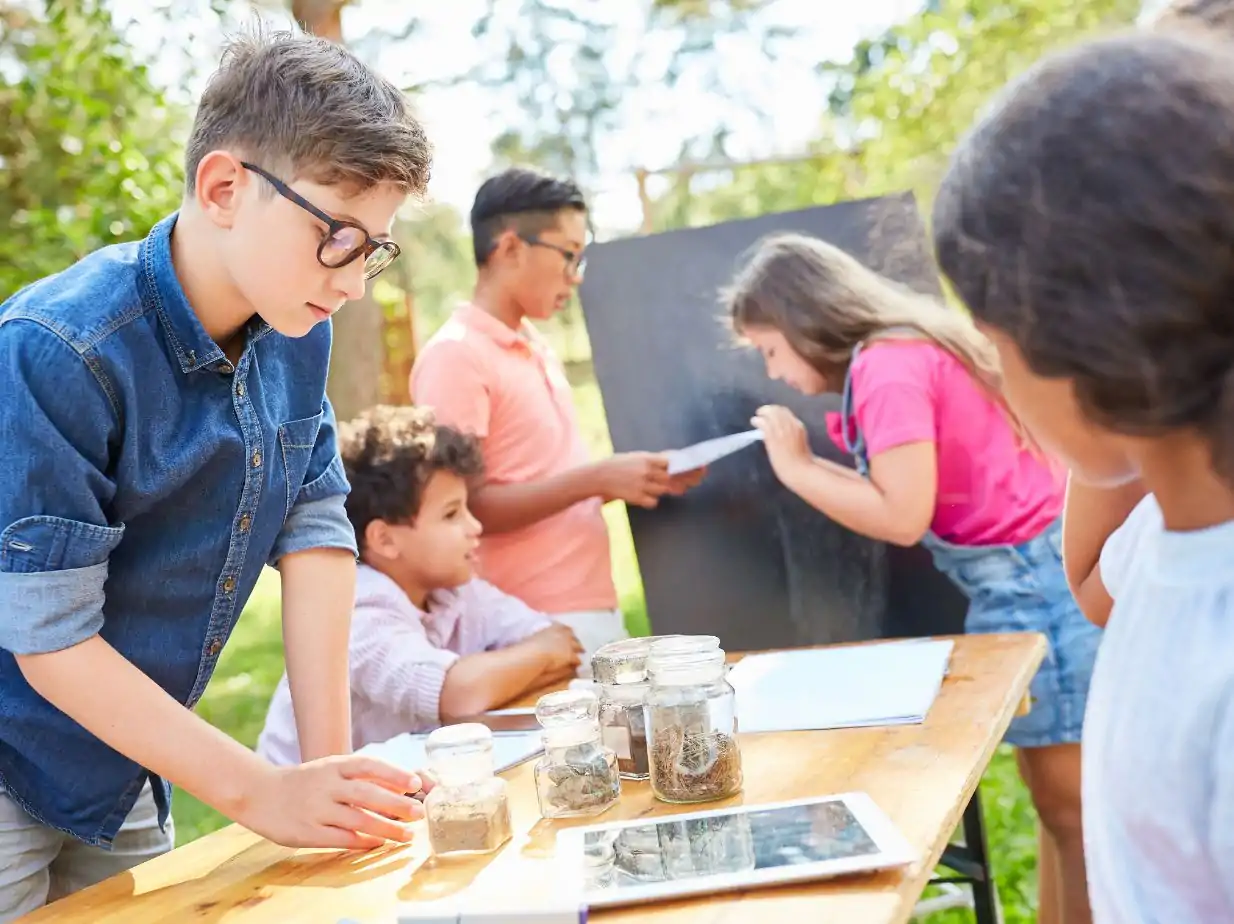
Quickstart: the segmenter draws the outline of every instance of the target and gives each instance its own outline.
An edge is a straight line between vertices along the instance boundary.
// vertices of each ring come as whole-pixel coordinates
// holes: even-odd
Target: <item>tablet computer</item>
[[[581,866],[585,905],[592,907],[616,906],[820,879],[911,864],[918,856],[885,813],[864,793],[850,793],[767,804],[734,806],[660,817],[596,824],[562,830],[557,834],[558,858],[573,867]]]

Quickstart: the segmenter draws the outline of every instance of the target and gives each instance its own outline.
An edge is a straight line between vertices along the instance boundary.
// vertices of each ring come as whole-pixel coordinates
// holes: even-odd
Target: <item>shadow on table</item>
[[[121,874],[98,886],[110,897],[131,896],[131,902],[126,902],[125,912],[136,918],[159,910],[180,909],[183,916],[204,924],[222,921],[238,910],[255,908],[276,895],[280,889],[311,879],[315,888],[343,888],[389,876],[405,867],[408,861],[406,847],[394,846],[367,852],[349,852],[327,851],[319,853],[293,854],[269,863],[271,850],[283,852],[288,849],[260,842],[194,879],[141,891],[132,872]],[[223,889],[217,888],[220,876],[231,879]]]
[[[506,847],[486,855],[451,857],[428,856],[411,873],[411,879],[398,893],[399,902],[429,902],[453,896],[467,889],[480,873],[509,847],[508,842]]]

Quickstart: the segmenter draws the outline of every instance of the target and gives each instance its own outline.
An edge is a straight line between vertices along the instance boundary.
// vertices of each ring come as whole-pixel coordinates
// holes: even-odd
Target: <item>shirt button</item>
[[[243,382],[238,382],[236,386],[236,395],[242,398],[245,396],[246,390]]]
[[[235,588],[235,579],[229,575],[224,581],[222,586],[225,593],[229,594],[233,592]]]
[[[212,639],[207,649],[209,655],[213,657],[218,655],[222,648],[222,642],[218,639]]]
[[[257,468],[261,466],[262,458],[260,451],[255,451],[252,456],[252,467]]]
[[[242,532],[246,532],[249,530],[251,523],[251,517],[245,513],[240,519],[239,524],[239,528]]]
[[[219,367],[219,371],[224,374],[230,374],[234,371],[234,367],[229,363],[225,362]]]

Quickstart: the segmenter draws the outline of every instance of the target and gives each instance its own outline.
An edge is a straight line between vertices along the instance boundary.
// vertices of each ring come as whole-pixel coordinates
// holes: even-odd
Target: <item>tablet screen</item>
[[[588,830],[583,837],[588,891],[608,894],[657,882],[680,882],[718,875],[750,872],[878,855],[879,847],[843,800],[832,800],[757,809],[743,809],[680,821],[669,817],[645,824]]]

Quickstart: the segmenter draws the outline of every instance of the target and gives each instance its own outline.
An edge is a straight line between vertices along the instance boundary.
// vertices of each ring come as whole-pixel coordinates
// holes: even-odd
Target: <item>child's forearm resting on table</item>
[[[17,656],[17,661],[27,681],[43,697],[111,747],[234,820],[243,820],[249,806],[266,786],[276,783],[277,775],[273,766],[181,705],[98,635],[55,652]]]
[[[574,675],[572,669],[559,676],[547,675],[549,657],[529,639],[506,648],[464,656],[455,662],[446,673],[439,700],[441,719],[446,722],[500,708],[530,690]]]
[[[345,549],[315,548],[284,555],[279,562],[282,590],[282,621],[287,670],[303,761],[352,751],[350,723],[350,689],[348,663],[349,637],[357,567],[353,554]]]
[[[1068,583],[1079,606],[1089,620],[1102,627],[1108,620],[1113,604],[1100,577],[1099,563],[1102,550],[1110,536],[1119,528],[1147,492],[1139,480],[1113,488],[1101,488],[1082,484],[1069,477],[1063,519],[1063,564]]]
[[[806,464],[795,466],[785,481],[786,486],[808,503],[842,526],[869,537],[901,546],[911,546],[920,541],[932,519],[936,490],[932,444],[919,444],[928,447],[928,452],[917,452],[917,444],[892,449],[872,461],[870,479],[834,463],[815,457]],[[922,467],[909,480],[899,476],[905,462]]]

